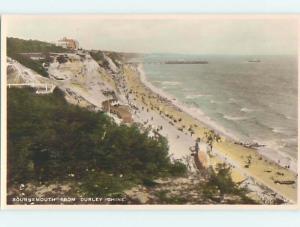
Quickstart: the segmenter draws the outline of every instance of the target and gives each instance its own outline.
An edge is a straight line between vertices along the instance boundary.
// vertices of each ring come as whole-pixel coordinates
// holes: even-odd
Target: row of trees
[[[62,52],[66,52],[67,50],[62,47],[49,43],[36,40],[26,40],[17,38],[9,37],[7,39],[7,54],[9,55],[13,53],[34,53],[38,52],[43,53],[50,52],[54,52],[58,53]]]
[[[39,61],[33,60],[30,58],[22,54],[23,53],[36,53],[36,52],[44,54],[47,59],[47,55],[49,55],[49,52],[54,52],[58,53],[62,52],[66,52],[67,50],[59,46],[45,42],[43,42],[35,40],[25,40],[17,38],[13,38],[9,37],[7,39],[7,56],[12,58],[12,59],[16,60],[20,63],[36,72],[41,75],[48,78],[48,74],[47,70],[43,67],[43,61]]]

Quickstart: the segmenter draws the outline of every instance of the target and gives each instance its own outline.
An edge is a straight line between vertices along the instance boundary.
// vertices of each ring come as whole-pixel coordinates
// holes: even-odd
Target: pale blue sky
[[[0,0],[0,7],[1,13],[84,13],[299,13],[300,4],[300,0],[83,0],[59,0],[59,5],[56,0]]]
[[[264,19],[260,18],[254,19],[237,19],[204,17],[177,19],[173,17],[167,19],[151,17],[132,18],[128,16],[117,16],[110,18],[95,15],[91,16],[57,16],[9,16],[7,19],[7,35],[10,36],[28,39],[36,39],[46,41],[55,41],[65,36],[77,39],[82,47],[86,49],[99,49],[130,52],[142,52],[151,53],[155,52],[172,53],[205,54],[245,54],[249,55],[268,54],[297,54],[297,21],[294,19]]]

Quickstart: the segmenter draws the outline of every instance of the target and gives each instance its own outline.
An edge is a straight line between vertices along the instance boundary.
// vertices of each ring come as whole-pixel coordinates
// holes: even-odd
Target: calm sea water
[[[148,81],[165,92],[171,95],[187,106],[199,109],[199,113],[203,114],[226,131],[225,133],[229,134],[244,142],[257,142],[265,145],[269,152],[276,152],[297,159],[297,56],[200,56],[178,55],[157,55],[151,54],[144,57],[144,70]],[[166,60],[206,60],[210,64],[149,64],[156,62],[162,62]],[[249,63],[248,60],[259,59],[261,63]]]

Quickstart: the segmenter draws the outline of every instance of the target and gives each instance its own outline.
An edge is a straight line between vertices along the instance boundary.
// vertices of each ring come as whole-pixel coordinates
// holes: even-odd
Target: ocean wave
[[[228,101],[228,103],[236,104],[237,102],[237,100],[233,98],[229,98]]]
[[[212,104],[221,104],[225,102],[222,101],[217,101],[213,99],[212,98],[209,102]]]
[[[201,97],[207,97],[211,95],[203,94],[189,94],[191,95],[187,95],[186,94],[185,99],[193,99]]]
[[[277,160],[281,160],[281,161],[285,160],[290,162],[294,162],[295,165],[297,161],[297,159],[296,158],[286,152],[281,150],[284,147],[289,143],[283,145],[281,140],[275,140],[275,139],[273,140],[257,141],[263,143],[267,146],[259,149],[259,150],[264,152],[264,154],[274,161]]]
[[[284,128],[277,127],[279,128],[274,128],[273,127],[272,132],[277,133],[284,133],[285,132]]]
[[[267,145],[265,146],[267,147],[262,147],[257,150],[263,155],[269,159],[274,161],[282,166],[290,165],[290,169],[296,173],[297,171],[297,158],[289,154],[285,151],[280,150],[288,144],[282,144],[282,141],[274,140],[265,140],[263,141],[256,141],[256,142]],[[280,159],[280,163],[279,161]]]
[[[181,84],[180,82],[176,81],[161,81],[161,84],[167,86],[177,86]]]
[[[297,118],[291,117],[293,116],[285,115],[284,115],[287,120],[297,120]]]
[[[279,127],[275,127],[271,129],[272,131],[272,132],[280,134],[289,135],[292,133],[291,130],[287,129],[288,128]]]
[[[182,91],[185,92],[191,92],[196,91],[192,88],[182,88]]]
[[[298,138],[296,137],[292,137],[290,138],[286,138],[280,140],[283,142],[289,144],[298,144]]]
[[[287,164],[291,165],[291,170],[297,172],[297,159],[291,151],[291,154],[283,149],[287,146],[293,145],[297,144],[297,137],[287,138],[286,142],[282,139],[276,138],[282,135],[276,135],[272,134],[273,138],[271,139],[266,138],[267,136],[260,136],[259,131],[250,136],[248,141],[257,143],[267,145],[258,149],[261,154],[276,162],[280,159],[280,164],[283,165]],[[242,141],[242,135],[236,131],[226,128],[226,130],[222,124],[211,118],[201,111],[201,106],[197,107],[191,107],[191,103],[182,103],[177,100],[172,102],[181,109],[202,122],[203,124],[208,126],[215,130],[219,133],[237,141]],[[260,122],[254,117],[237,116],[223,115],[223,114],[219,116],[228,120],[239,123],[244,123],[239,121],[250,119],[254,122],[249,123],[255,123],[256,128],[260,127],[267,128],[268,135],[273,131],[273,133],[286,133],[288,129],[277,127],[272,127],[264,121]],[[148,82],[145,76],[145,72],[140,68],[140,72],[142,81],[146,86],[151,87],[153,91],[170,100],[174,100],[171,95],[164,92],[163,89],[159,88]],[[228,98],[227,100],[222,102],[223,103],[237,104],[238,110],[241,110],[240,115],[244,112],[246,116],[248,112],[263,111],[262,107],[258,109],[253,109],[242,106],[242,102],[237,98]],[[192,88],[183,88],[186,93],[192,93],[190,97],[185,97],[188,99],[192,99],[199,95],[200,98],[203,94],[196,94],[198,90],[189,90]],[[164,81],[164,83],[168,85],[168,82],[171,82],[172,86],[181,84],[177,81]],[[288,119],[294,119],[290,116],[281,114]],[[211,103],[218,103],[218,101],[210,100]],[[161,80],[159,83],[163,83]]]
[[[191,116],[197,119],[205,125],[212,128],[213,129],[218,133],[223,136],[225,136],[228,138],[239,141],[240,140],[238,136],[229,131],[219,124],[217,123],[204,113],[200,108],[188,105],[179,101],[173,96],[168,93],[167,93],[162,89],[155,86],[150,82],[147,79],[141,63],[138,68],[139,74],[140,74],[141,82],[143,83],[154,92],[168,99],[168,100],[172,100],[172,103],[183,111],[187,113]]]
[[[245,112],[252,112],[257,111],[257,110],[244,107],[245,108],[241,108],[240,111]]]
[[[224,118],[228,120],[236,121],[240,121],[250,119],[248,117],[240,116],[235,116],[223,115],[223,119]]]

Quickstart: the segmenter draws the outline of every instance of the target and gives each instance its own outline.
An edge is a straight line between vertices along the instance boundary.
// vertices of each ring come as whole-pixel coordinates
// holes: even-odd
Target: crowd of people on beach
[[[168,99],[154,92],[149,88],[145,86],[140,82],[133,85],[136,87],[129,87],[126,78],[118,79],[118,83],[122,84],[121,88],[125,95],[128,104],[131,108],[134,115],[141,115],[142,112],[147,113],[154,111],[161,117],[167,121],[171,126],[175,127],[178,132],[176,139],[181,139],[180,133],[191,136],[195,142],[194,150],[198,153],[200,149],[200,138],[196,136],[196,130],[198,126],[197,124],[190,125],[184,122],[183,118],[179,116],[172,111],[173,110],[178,113],[180,113],[183,111],[175,105]],[[222,138],[213,131],[214,130],[210,130],[205,133],[204,137],[201,142],[206,144],[206,151],[210,156],[212,151],[214,142],[219,142]],[[155,125],[154,118],[149,113],[148,118],[142,120],[142,127],[147,128],[152,130],[152,134],[156,135],[160,133],[163,129],[163,125]],[[134,78],[137,80],[139,78]]]
[[[126,104],[129,106],[134,117],[139,118],[139,124],[142,129],[146,129],[150,131],[150,135],[154,137],[160,135],[165,129],[163,125],[159,124],[153,114],[154,112],[172,127],[179,133],[175,136],[177,140],[181,139],[183,134],[186,136],[190,136],[194,141],[194,145],[189,148],[192,155],[199,153],[201,149],[207,153],[208,157],[213,157],[218,154],[214,151],[214,145],[222,141],[222,138],[214,130],[205,130],[200,139],[199,136],[199,125],[195,123],[187,123],[186,118],[182,116],[182,110],[171,101],[157,93],[153,92],[151,89],[142,83],[138,75],[138,71],[133,67],[136,73],[136,77],[132,76],[129,80],[124,72],[113,75],[120,93],[124,94]],[[260,155],[254,155],[256,156],[249,155],[242,158],[245,162],[244,166],[236,166],[234,162],[227,160],[229,158],[225,155],[222,159],[224,159],[224,162],[233,169],[238,168],[250,169],[254,162],[264,160],[272,165],[275,164]],[[246,148],[256,149],[265,145],[258,144],[250,144],[240,142],[240,145]],[[264,197],[262,192],[262,200],[267,204],[271,203],[270,193],[266,193]],[[284,168],[288,169],[291,167],[287,164]],[[274,179],[280,183],[285,182]],[[246,179],[250,178],[246,175]],[[187,149],[187,154],[190,152]],[[282,177],[280,174],[278,177]],[[205,146],[200,146],[201,144]]]
[[[140,83],[135,86],[140,86],[141,89],[133,89],[128,87],[128,84],[125,78],[121,76],[115,76],[114,80],[117,81],[117,87],[119,87],[125,95],[129,106],[131,107],[135,115],[143,111],[149,112],[150,111],[157,111],[160,116],[166,118],[171,126],[177,127],[177,130],[181,132],[189,135],[194,138],[196,133],[197,124],[191,125],[184,124],[182,117],[177,117],[172,114],[171,111],[167,111],[162,107],[166,106],[171,108],[180,113],[182,110],[174,104],[168,99],[154,92],[149,88]],[[216,133],[212,129],[205,132],[203,140],[206,144],[206,151],[209,155],[211,153],[214,142],[221,142],[221,137]],[[256,143],[252,143],[236,142],[233,143],[252,149],[257,149],[265,146],[266,145]],[[246,168],[250,168],[252,162],[251,161],[252,157],[248,157],[244,166]],[[144,125],[146,125],[150,122],[153,122],[153,117],[144,121]],[[138,97],[142,104],[139,109],[137,105]],[[290,170],[290,163],[283,166],[283,167]],[[277,159],[277,164],[281,165],[281,160]],[[180,139],[180,135],[178,134],[176,139]],[[156,134],[157,132],[160,130],[156,130]],[[195,142],[197,139],[195,137]],[[159,128],[163,126],[159,126]]]

